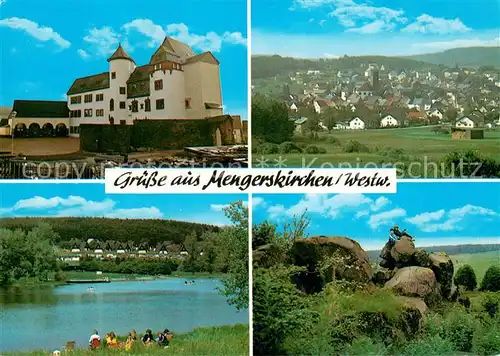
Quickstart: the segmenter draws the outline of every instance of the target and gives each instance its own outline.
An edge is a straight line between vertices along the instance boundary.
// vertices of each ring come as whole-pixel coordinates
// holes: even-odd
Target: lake
[[[234,307],[227,304],[224,297],[217,292],[216,287],[222,285],[219,279],[196,279],[195,284],[185,285],[185,279],[173,278],[149,281],[115,282],[104,284],[93,284],[94,292],[86,291],[91,284],[73,284],[56,287],[44,286],[0,289],[0,351],[15,351],[40,349],[53,350],[62,348],[66,342],[74,340],[79,347],[87,347],[89,337],[93,329],[97,329],[102,338],[107,332],[113,331],[118,335],[125,335],[134,328],[140,335],[149,327],[155,332],[168,328],[174,333],[183,333],[197,327],[249,323],[248,310],[239,311]]]

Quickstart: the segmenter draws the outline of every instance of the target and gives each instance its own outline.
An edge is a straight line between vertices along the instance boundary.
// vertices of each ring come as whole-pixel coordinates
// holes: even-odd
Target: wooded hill
[[[5,218],[0,220],[0,226],[9,229],[20,229],[26,232],[30,231],[34,227],[41,223],[48,223],[59,236],[57,241],[52,241],[57,245],[64,246],[68,241],[76,239],[82,241],[93,239],[105,242],[110,240],[115,241],[126,242],[131,241],[138,245],[146,243],[150,246],[155,246],[159,243],[167,241],[182,245],[187,236],[194,233],[198,238],[205,232],[214,232],[219,231],[219,227],[211,225],[181,221],[154,219],[125,219],[91,218],[76,217],[74,218]]]
[[[391,70],[400,71],[406,69],[432,69],[437,67],[436,65],[408,58],[379,56],[362,56],[354,57],[346,56],[336,59],[325,59],[321,58],[316,60],[287,57],[282,57],[278,55],[271,56],[252,56],[252,79],[273,77],[282,74],[299,71],[310,70],[333,71],[355,69],[360,69],[362,64],[372,64],[383,65]]]
[[[499,251],[500,255],[500,244],[467,244],[463,245],[455,245],[435,246],[423,247],[426,251],[430,253],[435,252],[443,252],[449,255],[466,254],[479,253],[484,252],[495,251]],[[370,250],[366,252],[370,260],[374,261],[379,259],[380,250]]]
[[[483,66],[491,66],[500,68],[500,47],[471,47],[467,48],[459,48],[451,49],[441,52],[425,54],[415,55],[401,58],[411,59],[431,63],[437,65],[442,65],[450,67],[470,67],[475,68]]]

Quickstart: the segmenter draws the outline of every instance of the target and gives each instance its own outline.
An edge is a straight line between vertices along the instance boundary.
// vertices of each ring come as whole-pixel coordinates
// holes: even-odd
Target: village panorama
[[[397,167],[399,176],[413,178],[467,177],[471,176],[500,177],[500,164],[498,153],[500,149],[500,69],[488,60],[500,56],[500,47],[460,48],[432,54],[401,57],[379,56],[342,56],[338,58],[307,59],[256,54],[252,58],[252,130],[254,163],[261,166],[300,166],[310,161],[316,166]]]

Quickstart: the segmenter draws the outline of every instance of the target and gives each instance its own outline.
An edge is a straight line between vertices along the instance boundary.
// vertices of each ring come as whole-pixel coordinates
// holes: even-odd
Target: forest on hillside
[[[74,217],[68,218],[31,218],[4,218],[1,223],[2,227],[11,230],[21,229],[25,232],[30,231],[41,223],[45,223],[49,224],[57,235],[56,240],[52,242],[66,248],[65,243],[75,239],[82,241],[92,239],[105,242],[109,240],[124,242],[131,241],[138,245],[146,243],[150,246],[155,246],[159,243],[167,241],[176,244],[183,244],[187,236],[194,234],[199,237],[206,232],[215,232],[219,231],[219,227],[210,225],[181,221],[154,219],[121,219]]]

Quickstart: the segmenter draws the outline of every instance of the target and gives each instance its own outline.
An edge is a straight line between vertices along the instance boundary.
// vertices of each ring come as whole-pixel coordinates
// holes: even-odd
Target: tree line
[[[92,239],[104,242],[110,241],[127,242],[137,247],[141,245],[153,247],[166,241],[182,245],[188,235],[193,234],[199,237],[206,232],[219,232],[219,227],[211,225],[180,221],[155,219],[121,219],[76,217],[66,218],[10,218],[2,219],[2,227],[13,231],[19,229],[27,233],[41,223],[48,223],[55,233],[52,242],[63,248],[72,248],[79,245],[75,240],[79,240],[80,243]]]

